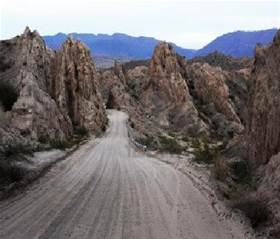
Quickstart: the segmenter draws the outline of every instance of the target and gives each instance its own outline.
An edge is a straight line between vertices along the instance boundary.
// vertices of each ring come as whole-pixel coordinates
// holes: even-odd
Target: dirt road
[[[59,239],[70,238],[81,239],[85,238],[92,239],[182,239],[243,239],[245,232],[239,225],[218,217],[210,202],[193,183],[187,176],[173,169],[170,165],[136,152],[129,143],[125,121],[126,121],[126,114],[116,111],[110,111],[109,115],[110,121],[110,127],[106,135],[99,140],[98,144],[93,140],[83,146],[66,160],[58,164],[40,180],[28,188],[27,192],[4,201],[0,202],[0,239],[10,238],[17,239]]]

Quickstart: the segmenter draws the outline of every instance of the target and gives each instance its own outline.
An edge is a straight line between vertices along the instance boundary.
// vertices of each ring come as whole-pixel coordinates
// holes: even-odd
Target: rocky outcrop
[[[216,67],[220,67],[224,70],[229,71],[240,70],[246,68],[250,68],[252,63],[252,59],[250,58],[236,58],[229,56],[223,54],[217,51],[214,52],[209,54],[205,56],[199,56],[194,58],[189,61],[190,64],[197,63],[207,63],[212,66]]]
[[[206,127],[202,120],[198,117],[198,113],[193,104],[186,81],[185,81],[180,72],[180,67],[175,53],[173,50],[171,45],[165,42],[162,42],[156,47],[148,69],[149,82],[146,84],[140,97],[141,101],[149,112],[157,117],[159,123],[162,127],[176,131],[180,131],[190,135],[197,135],[206,131]]]
[[[129,94],[128,89],[126,85],[126,78],[123,69],[123,65],[119,64],[120,63],[115,62],[114,66],[112,69],[102,72],[100,78],[102,93],[107,108],[123,109],[127,109],[131,103]]]
[[[155,48],[153,56],[150,63],[149,70],[149,74],[151,78],[151,84],[154,91],[160,91],[161,96],[164,100],[178,104],[185,102],[190,98],[188,89],[187,85],[185,81],[181,75],[179,65],[174,51],[173,50],[171,45],[165,42],[162,42]]]
[[[254,65],[252,72],[252,78],[250,84],[249,99],[249,104],[248,137],[248,158],[252,164],[256,166],[267,163],[271,157],[280,151],[280,94],[279,96],[280,88],[280,32],[279,30],[271,46],[264,48],[257,47]]]
[[[280,32],[279,30],[270,46],[264,48],[260,47],[256,47],[255,60],[249,87],[249,104],[248,102],[249,115],[247,127],[247,157],[255,173],[258,182],[257,197],[263,201],[270,211],[270,217],[269,228],[271,232],[270,238],[279,238],[280,228],[280,209],[279,205],[280,199],[279,189],[280,185],[280,101]]]
[[[18,97],[13,105],[10,113],[11,115],[9,127],[17,131],[23,136],[35,141],[39,140],[56,139],[64,139],[70,136],[72,132],[71,124],[67,116],[63,115],[58,108],[55,101],[47,92],[47,86],[51,76],[51,62],[54,56],[53,52],[47,49],[42,39],[36,31],[32,33],[28,27],[22,35],[9,41],[1,42],[1,52],[6,52],[4,62],[10,62],[9,67],[1,71],[1,83],[7,84],[17,92]]]
[[[100,86],[97,73],[91,59],[90,52],[81,42],[69,38],[62,46],[62,49],[56,54],[56,58],[54,64],[54,78],[50,87],[50,92],[56,100],[58,106],[63,113],[69,116],[73,125],[86,128],[93,133],[99,132],[103,128],[105,127],[106,121],[105,110],[100,92]]]
[[[5,132],[14,132],[10,135],[16,135],[35,142],[37,141],[46,142],[50,140],[65,140],[72,136],[74,126],[83,126],[93,132],[97,132],[104,127],[106,120],[105,111],[102,99],[99,92],[99,86],[96,72],[92,64],[89,52],[80,42],[76,42],[69,40],[64,44],[62,50],[56,53],[46,47],[44,41],[36,31],[32,32],[26,27],[25,33],[10,40],[1,41],[0,46],[1,57],[0,62],[1,69],[0,70],[1,82],[0,89],[4,86],[17,96],[11,104],[5,110],[9,115],[9,123],[5,129]],[[6,101],[8,97],[0,99],[0,101]]]
[[[227,74],[221,70],[221,68],[216,67],[212,67],[208,64],[204,64],[194,63],[189,68],[189,73],[193,80],[194,90],[196,93],[198,98],[205,104],[212,102],[217,110],[219,112],[225,115],[228,120],[233,121],[240,124],[240,120],[235,111],[229,98],[229,89],[226,83]]]

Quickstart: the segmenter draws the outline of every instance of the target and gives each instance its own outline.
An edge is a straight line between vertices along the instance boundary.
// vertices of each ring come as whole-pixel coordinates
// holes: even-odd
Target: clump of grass
[[[9,160],[4,160],[6,161],[0,160],[0,178],[5,182],[16,182],[21,180],[26,176],[28,172],[27,169],[24,168],[13,161],[9,162]]]
[[[266,200],[261,199],[263,198],[258,198],[254,196],[246,196],[248,197],[243,197],[236,201],[232,204],[232,207],[239,210],[243,212],[247,218],[249,218],[251,224],[253,228],[257,228],[259,225],[263,224],[269,220],[270,218],[271,213],[267,205],[266,204]]]
[[[214,163],[214,162],[219,156],[219,147],[215,146],[211,146],[208,140],[209,139],[203,139],[197,138],[192,141],[192,146],[194,149],[195,160],[199,163],[208,163],[206,164]]]
[[[69,141],[65,140],[61,140],[53,139],[55,140],[51,140],[49,143],[52,149],[53,148],[63,150],[67,149],[68,148],[72,147],[72,145]]]
[[[162,151],[171,153],[178,154],[182,153],[183,149],[183,147],[179,144],[175,138],[171,137],[164,136],[160,136],[159,139],[160,144],[160,148]]]
[[[6,182],[10,183],[19,181],[23,179],[28,172],[28,170],[21,165],[20,162],[25,161],[29,162],[28,161],[27,155],[31,155],[33,154],[33,150],[29,146],[18,143],[15,144],[7,145],[1,148],[0,157],[0,179]]]
[[[79,127],[75,127],[74,132],[75,135],[81,138],[88,137],[89,133],[88,129],[83,126],[77,126]]]
[[[10,160],[16,161],[17,160],[24,159],[26,158],[25,155],[31,155],[33,154],[33,150],[30,146],[19,143],[14,143],[16,144],[11,144],[4,146],[3,147],[0,154],[0,158]]]

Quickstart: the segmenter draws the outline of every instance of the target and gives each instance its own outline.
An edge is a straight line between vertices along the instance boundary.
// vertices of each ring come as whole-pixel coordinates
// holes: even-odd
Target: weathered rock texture
[[[36,31],[31,32],[28,27],[22,35],[6,41],[1,41],[0,46],[1,57],[0,62],[1,67],[0,72],[1,80],[1,84],[7,85],[15,91],[18,96],[11,108],[5,110],[9,112],[10,118],[8,126],[4,130],[15,132],[20,136],[35,141],[64,140],[72,136],[73,130],[73,126],[84,126],[94,132],[104,126],[106,119],[102,98],[101,98],[95,70],[88,51],[81,43],[69,40],[64,44],[63,49],[57,53],[47,49],[43,40]]]
[[[254,65],[252,72],[252,76],[249,87],[249,118],[247,128],[247,144],[248,152],[247,157],[253,169],[257,169],[258,186],[257,195],[267,205],[270,210],[271,221],[269,226],[271,230],[271,236],[274,238],[279,238],[280,232],[280,196],[279,192],[280,184],[280,93],[280,31],[278,31],[272,44],[268,47],[264,48],[258,47],[256,50]]]
[[[226,75],[220,68],[216,67],[212,67],[207,64],[201,65],[197,63],[192,65],[191,65],[190,69],[192,78],[193,78],[194,88],[198,98],[205,104],[211,102],[213,103],[218,112],[222,113],[226,116],[228,120],[233,121],[240,123],[240,120],[235,111],[229,98],[229,89],[226,83]]]
[[[186,134],[197,135],[206,131],[206,126],[198,116],[198,112],[194,106],[191,98],[187,84],[180,72],[180,66],[178,62],[177,57],[171,46],[168,43],[162,42],[155,48],[153,56],[150,63],[148,72],[149,76],[149,80],[144,89],[140,97],[142,102],[150,113],[156,115],[159,120],[159,124],[164,127],[177,131],[185,132]]]
[[[17,131],[24,137],[28,137],[33,140],[50,139],[64,139],[70,136],[72,132],[70,121],[59,110],[54,99],[53,100],[47,92],[47,82],[49,82],[51,77],[51,62],[54,56],[53,52],[47,49],[42,39],[37,32],[32,32],[27,28],[24,33],[20,36],[8,41],[1,42],[1,52],[7,53],[3,56],[2,61],[8,63],[7,67],[1,71],[1,82],[8,84],[18,93],[18,98],[12,107],[9,127]]]
[[[123,67],[122,65],[115,62],[114,67],[110,70],[104,71],[106,72],[101,73],[101,79],[100,79],[103,97],[106,104],[107,108],[124,109],[130,106],[131,102],[129,101],[131,101],[126,83],[126,78],[123,71]]]
[[[266,48],[257,48],[256,53],[250,88],[249,100],[248,141],[248,158],[252,163],[254,165],[258,165],[267,163],[271,156],[274,155],[280,151],[280,71],[280,33],[279,30],[271,46]]]
[[[103,100],[99,91],[100,89],[99,81],[97,73],[91,59],[89,50],[79,41],[69,39],[62,45],[62,49],[56,54],[56,58],[54,64],[54,79],[50,88],[50,92],[54,97],[60,110],[65,114],[69,116],[73,125],[85,127],[93,133],[99,132],[104,127],[106,118],[103,104]]]
[[[241,73],[234,71],[231,72],[222,70],[218,67],[214,67],[207,64],[201,64],[197,63],[191,64],[182,57],[175,54],[172,48],[168,43],[162,42],[155,48],[153,56],[150,62],[146,61],[140,64],[128,65],[128,63],[122,66],[115,64],[115,67],[102,73],[103,95],[108,107],[127,109],[133,119],[135,114],[142,121],[138,123],[144,126],[146,121],[150,123],[156,128],[166,131],[176,132],[185,136],[196,136],[202,134],[208,134],[210,127],[214,134],[218,132],[221,137],[231,137],[236,133],[241,133],[243,129],[242,124],[246,115],[244,103],[248,99],[243,95],[247,95],[247,88]],[[239,114],[242,120],[241,124]],[[238,83],[235,79],[239,79]]]

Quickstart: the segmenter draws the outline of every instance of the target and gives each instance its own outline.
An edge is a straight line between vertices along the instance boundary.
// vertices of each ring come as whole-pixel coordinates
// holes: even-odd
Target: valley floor
[[[5,239],[28,239],[66,238],[119,239],[179,239],[183,238],[192,239],[240,239],[249,238],[243,225],[236,221],[218,215],[211,201],[202,192],[193,180],[170,165],[136,151],[129,142],[126,125],[127,116],[123,113],[118,111],[109,111],[110,126],[105,136],[99,140],[98,144],[93,140],[84,145],[67,159],[59,163],[37,182],[30,186],[26,192],[14,197],[0,202],[0,238]]]

